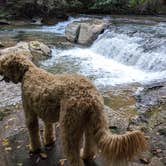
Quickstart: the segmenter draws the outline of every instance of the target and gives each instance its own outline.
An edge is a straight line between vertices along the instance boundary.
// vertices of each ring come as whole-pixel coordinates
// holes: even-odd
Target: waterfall
[[[79,48],[78,46],[74,48],[66,50],[54,48],[52,54],[52,58],[41,63],[42,67],[49,70],[54,73],[77,73],[85,75],[92,79],[98,87],[105,87],[111,85],[123,84],[136,82],[143,83],[148,83],[154,81],[166,79],[166,38],[165,40],[166,32],[163,31],[165,24],[160,23],[155,26],[147,25],[122,24],[114,26],[112,26],[103,33],[98,38],[91,47],[87,48]]]
[[[91,50],[106,57],[114,60],[123,64],[133,66],[138,68],[142,70],[153,71],[162,71],[166,70],[166,39],[158,38],[153,35],[149,35],[149,37],[148,38],[146,33],[143,37],[143,35],[133,34],[134,35],[123,33],[119,33],[114,30],[109,29],[111,30],[108,30],[96,40],[94,44],[92,45]],[[149,44],[149,49],[148,47]]]

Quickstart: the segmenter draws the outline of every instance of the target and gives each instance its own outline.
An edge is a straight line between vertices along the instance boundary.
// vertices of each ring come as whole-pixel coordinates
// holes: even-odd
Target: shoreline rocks
[[[128,165],[141,166],[164,166],[166,163],[165,157],[164,156],[166,152],[165,149],[165,142],[164,115],[164,106],[158,113],[157,111],[154,120],[150,117],[147,117],[149,122],[145,123],[137,120],[140,115],[137,111],[133,114],[133,110],[132,106],[136,106],[135,104],[141,102],[138,100],[133,100],[134,95],[133,94],[141,85],[129,85],[127,86],[122,86],[114,87],[107,93],[107,97],[110,96],[111,103],[110,104],[110,109],[107,105],[104,110],[108,117],[109,124],[110,130],[114,133],[123,133],[130,130],[131,125],[135,126],[134,131],[138,127],[143,125],[143,129],[141,128],[146,134],[149,138],[149,143],[150,145],[148,151],[144,153]],[[3,139],[9,140],[9,143],[12,148],[9,154],[4,150],[7,146],[1,147],[4,151],[1,151],[1,155],[7,155],[7,158],[15,163],[19,159],[20,162],[27,162],[29,166],[31,161],[26,159],[27,154],[27,150],[24,145],[28,144],[27,136],[26,129],[24,123],[24,117],[22,108],[18,107],[11,110],[11,114],[6,116],[3,121],[0,121],[1,127],[0,133]],[[143,99],[149,95],[151,96],[152,93],[156,93],[159,89],[160,92],[166,84],[162,84],[162,88],[161,85],[153,85],[149,87],[145,87],[145,91],[140,93],[141,98]],[[54,150],[55,151],[50,154],[54,154],[52,159],[51,155],[47,162],[51,160],[55,163],[58,162],[54,160],[56,155],[55,149],[57,153],[57,148],[60,144],[60,138],[56,142],[56,146]],[[102,162],[101,158],[96,158],[98,159],[94,161],[98,164],[97,165],[101,166]],[[158,123],[151,127],[148,125],[152,122],[150,121],[158,121]],[[160,107],[159,103],[153,103],[157,106],[154,107]],[[57,132],[57,138],[59,138],[59,128]],[[17,148],[21,141],[21,148]],[[61,156],[61,152],[57,154]],[[159,92],[164,96],[164,93]],[[40,131],[43,131],[41,126]],[[16,132],[13,135],[13,130]],[[136,122],[138,123],[134,123],[134,119]],[[160,120],[163,119],[163,121]]]
[[[48,46],[41,42],[37,41],[32,41],[28,42],[20,42],[15,45],[15,46],[7,48],[2,49],[1,51],[0,49],[0,55],[7,54],[22,54],[28,57],[34,61],[45,58],[49,56],[51,52],[51,50]]]
[[[67,39],[71,42],[73,42],[79,44],[88,46],[88,45],[92,44],[94,40],[96,40],[99,34],[103,33],[106,28],[108,25],[105,21],[98,19],[93,19],[84,21],[76,22],[75,22],[68,24],[65,30],[65,35]]]
[[[10,25],[11,23],[11,22],[5,19],[0,19],[0,25]]]

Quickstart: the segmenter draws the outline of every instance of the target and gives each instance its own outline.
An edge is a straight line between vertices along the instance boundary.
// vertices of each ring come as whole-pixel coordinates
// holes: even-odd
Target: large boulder
[[[19,42],[19,43],[12,47],[10,47],[0,50],[0,55],[7,54],[14,54],[19,53],[23,55],[27,56],[31,59],[32,59],[32,55],[27,42]]]
[[[0,25],[10,25],[10,22],[8,20],[4,19],[0,19]]]
[[[34,56],[32,57],[44,57],[42,56],[46,57],[50,55],[51,51],[51,50],[48,46],[41,42],[37,41],[31,41],[28,43],[29,49],[30,50],[32,55]]]
[[[66,28],[65,33],[66,37],[69,41],[84,45],[88,45],[92,44],[92,43],[96,38],[97,40],[98,35],[102,33],[107,26],[108,25],[104,20],[96,19],[91,19],[93,20],[89,20],[78,22],[74,22],[69,24]]]
[[[65,35],[69,41],[73,42],[77,42],[79,33],[80,33],[80,23],[76,22],[74,22],[72,23],[67,25],[65,32]]]
[[[0,48],[3,48],[4,46],[2,42],[0,40]]]
[[[5,54],[12,54],[19,53],[23,55],[28,56],[30,59],[35,60],[44,58],[50,55],[51,51],[51,49],[43,43],[42,43],[38,41],[31,41],[29,42],[20,42],[16,45],[12,47],[7,48],[0,50],[0,55]]]
[[[91,22],[89,23],[82,23],[80,28],[80,32],[78,38],[78,43],[81,44],[85,45],[90,44],[96,39],[97,39],[98,35],[102,33],[106,27],[106,23],[102,20],[98,20],[96,19]]]

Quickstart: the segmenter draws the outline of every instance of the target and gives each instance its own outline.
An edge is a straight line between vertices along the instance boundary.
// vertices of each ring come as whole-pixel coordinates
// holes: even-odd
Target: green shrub
[[[92,9],[105,9],[106,10],[111,9],[115,8],[114,9],[118,8],[122,8],[122,9],[126,7],[127,3],[127,1],[125,0],[95,0],[93,4],[91,6]]]
[[[130,8],[131,7],[135,7],[139,5],[143,4],[148,0],[129,0],[128,4]]]

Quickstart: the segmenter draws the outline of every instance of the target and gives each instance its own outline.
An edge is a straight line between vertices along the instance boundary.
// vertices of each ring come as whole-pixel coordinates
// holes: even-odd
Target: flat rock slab
[[[0,160],[1,158],[0,165],[3,166],[31,166],[35,165],[42,166],[62,166],[60,162],[64,162],[64,166],[66,166],[68,165],[66,160],[63,154],[59,137],[57,137],[56,142],[54,146],[51,150],[47,151],[45,151],[48,156],[48,158],[44,160],[37,156],[35,156],[32,158],[29,157],[28,150],[28,134],[26,130],[22,130],[17,134],[9,137],[9,138],[1,140],[3,141],[7,140],[8,144],[6,147],[4,146],[0,148],[1,152],[0,153]],[[89,161],[85,162],[86,164],[86,166],[103,166],[102,162],[100,158],[98,158],[94,161]],[[57,128],[57,136],[59,132]]]
[[[29,145],[28,132],[26,128],[25,123],[24,113],[22,107],[20,107],[16,109],[13,109],[13,112],[9,115],[3,118],[3,121],[0,121],[0,166],[37,166],[68,166],[67,161],[62,151],[62,146],[60,138],[60,129],[57,124],[56,128],[55,126],[56,139],[54,147],[50,150],[45,151],[46,155],[47,154],[48,158],[44,160],[36,156],[32,157],[34,158],[30,158],[28,153],[29,151]],[[93,161],[85,161],[85,166],[105,166],[103,160],[101,156],[97,156],[95,160]],[[39,122],[40,124],[40,128],[41,140],[43,140],[43,124],[40,120]],[[138,164],[138,166],[140,166],[143,164]]]
[[[18,109],[20,110],[13,110],[13,113],[3,119],[3,121],[0,121],[0,166],[31,166],[35,165],[40,166],[62,166],[61,162],[64,162],[64,166],[68,165],[62,151],[62,147],[59,135],[60,135],[60,131],[59,127],[56,127],[55,131],[56,135],[56,139],[54,147],[50,150],[45,152],[48,156],[48,158],[44,160],[36,156],[32,157],[34,158],[30,158],[28,153],[29,145],[28,132],[24,124],[25,123],[23,109]],[[101,158],[97,157],[94,161],[85,161],[85,166],[104,166]],[[41,136],[43,133],[42,122],[40,122],[41,127],[40,130]]]
[[[0,166],[31,166],[35,165],[44,166],[62,166],[63,162],[65,166],[67,166],[67,162],[62,152],[62,147],[59,135],[60,135],[60,130],[58,126],[56,129],[56,140],[55,145],[51,151],[47,151],[48,159],[44,160],[37,157],[30,158],[28,152],[29,146],[28,133],[25,125],[25,121],[22,106],[18,107],[11,107],[14,108],[10,110],[10,115],[5,116],[1,122],[0,120]],[[135,160],[135,163],[133,163],[129,166],[141,166],[146,165],[151,166],[158,162],[161,166],[166,164],[165,155],[166,154],[165,147],[165,130],[165,125],[166,127],[165,120],[165,94],[162,93],[166,91],[163,86],[156,90],[156,85],[154,90],[150,87],[151,90],[145,91],[144,95],[140,95],[141,99],[147,98],[148,93],[151,97],[155,93],[160,92],[158,96],[160,100],[156,99],[160,104],[150,109],[150,114],[148,113],[145,117],[148,122],[146,126],[144,126],[147,132],[146,133],[149,138],[150,147],[149,151],[142,156]],[[126,92],[123,94],[118,90],[113,93],[114,91],[109,92],[112,94],[107,93],[108,97],[106,98],[111,97],[111,101],[107,100],[108,105],[112,106],[112,109],[106,107],[105,111],[108,112],[108,118],[110,122],[110,129],[122,132],[126,130],[129,125],[128,122],[128,113],[133,115],[133,109],[132,105],[136,102],[130,94],[133,93],[125,89],[121,92]],[[85,163],[85,166],[104,166],[102,158],[98,156],[94,161],[88,162]],[[142,125],[143,121],[139,121],[139,117],[140,116],[136,115],[137,118],[132,120],[132,125]],[[40,123],[40,128],[41,136],[43,133],[43,129],[41,121]],[[118,96],[118,102],[116,102]],[[140,101],[145,101],[144,99]]]

